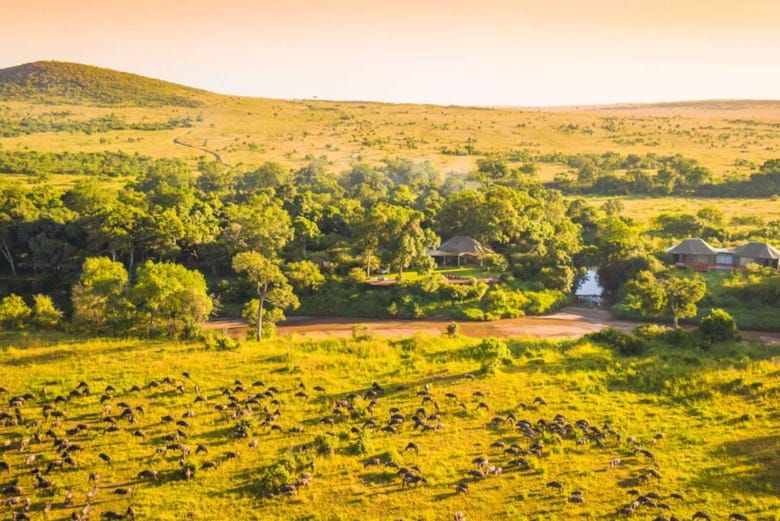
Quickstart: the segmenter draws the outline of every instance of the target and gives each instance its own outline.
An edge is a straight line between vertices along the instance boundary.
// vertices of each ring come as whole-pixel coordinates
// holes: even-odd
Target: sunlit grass
[[[381,339],[312,341],[297,337],[245,345],[236,351],[215,352],[195,343],[110,339],[79,339],[66,335],[0,335],[0,383],[13,395],[37,393],[21,410],[27,420],[40,419],[41,403],[72,390],[82,381],[90,383],[92,394],[57,406],[68,413],[58,432],[83,421],[91,430],[72,439],[86,450],[74,454],[78,468],[48,475],[57,485],[52,497],[33,488],[34,479],[24,461],[33,453],[43,462],[55,458],[50,442],[33,443],[25,454],[11,448],[0,455],[13,469],[0,482],[15,480],[32,496],[34,514],[48,502],[56,503],[51,519],[65,519],[72,510],[55,508],[72,486],[79,504],[83,499],[90,470],[102,474],[98,510],[122,511],[131,504],[146,519],[179,520],[192,511],[197,519],[447,519],[460,510],[471,519],[561,519],[612,518],[618,506],[627,502],[638,470],[654,464],[633,452],[628,436],[654,453],[662,480],[639,486],[644,492],[682,493],[685,501],[669,501],[678,519],[688,519],[696,510],[705,510],[719,520],[736,510],[756,519],[775,519],[779,508],[778,481],[780,432],[778,346],[731,344],[706,351],[657,347],[645,358],[623,358],[607,349],[586,343],[512,342],[513,363],[492,376],[479,376],[480,365],[468,355],[478,339],[422,337],[398,343]],[[530,471],[509,470],[507,457],[489,445],[498,440],[528,446],[518,430],[508,425],[490,426],[491,418],[511,413],[532,423],[561,414],[570,422],[582,418],[599,427],[608,421],[622,436],[621,441],[610,437],[604,450],[545,435],[543,458],[531,457]],[[357,436],[350,428],[363,425],[363,419],[338,418],[332,427],[318,420],[333,413],[332,401],[353,392],[362,395],[376,381],[384,387],[374,411],[380,428],[396,406],[409,418],[422,403],[418,393],[426,384],[440,407],[442,430],[414,430],[409,419],[396,435],[376,429],[366,436],[366,454],[352,454]],[[284,458],[326,431],[334,432],[335,453],[329,456],[308,455],[314,459],[313,483],[291,498],[262,499],[251,491],[260,469]],[[256,406],[248,440],[231,438],[236,423],[213,407],[228,402],[220,390],[242,381],[250,394],[255,380],[280,388],[281,433],[261,426],[263,414]],[[151,458],[173,427],[159,423],[164,414],[180,415],[193,409],[187,445],[207,444],[210,454],[189,456],[196,465],[230,451],[240,451],[240,457],[196,474],[191,482],[175,479],[178,456]],[[99,398],[108,383],[118,388],[112,403],[123,400],[147,408],[134,427],[120,420],[121,432],[103,434]],[[364,459],[390,451],[403,466],[418,465],[430,483],[404,490],[393,469],[363,466]],[[480,455],[506,467],[503,475],[473,482],[467,495],[455,495],[455,487]],[[11,444],[53,425],[48,419],[37,428],[1,427],[0,436]],[[567,495],[544,487],[551,480],[563,481],[567,491],[583,489],[586,505],[568,504]],[[156,484],[135,480],[137,472],[150,467],[169,477]],[[170,384],[149,390],[147,383],[167,376],[186,386],[182,395]],[[130,482],[135,492],[128,498],[113,495],[111,491]],[[410,440],[420,445],[420,455],[403,450]],[[113,456],[111,467],[96,458],[99,451]],[[209,401],[194,404],[196,384]],[[149,437],[144,440],[130,435],[133,428],[141,428]],[[620,457],[624,465],[612,469],[607,462]],[[294,396],[304,382],[308,399]],[[357,397],[354,407],[362,411],[368,401]],[[475,409],[481,399],[489,405],[489,412]],[[547,406],[531,405],[536,396],[545,399]],[[293,426],[305,427],[300,435],[287,432]],[[144,388],[140,393],[127,393],[134,384]],[[249,439],[259,440],[257,449],[248,448]],[[317,384],[326,388],[324,394],[312,390]],[[459,398],[449,401],[444,394],[452,392]],[[276,408],[265,400],[259,407]],[[471,396],[479,389],[485,398]]]

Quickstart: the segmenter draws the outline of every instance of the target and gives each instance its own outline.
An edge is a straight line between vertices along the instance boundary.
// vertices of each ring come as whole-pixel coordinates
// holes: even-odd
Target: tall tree
[[[126,297],[126,293],[129,279],[128,272],[122,264],[105,257],[94,257],[85,259],[79,281],[72,289],[73,317],[73,322],[78,326],[92,330],[101,331],[110,326],[118,326],[120,322],[126,321],[133,310],[132,305]]]
[[[290,285],[287,278],[279,267],[277,263],[255,251],[238,253],[233,259],[233,270],[244,276],[254,286],[258,298],[256,308],[255,327],[258,340],[263,338],[263,322],[267,304],[275,309],[282,310],[289,308],[295,308],[299,307],[299,302]]]
[[[136,281],[131,290],[131,297],[140,309],[149,314],[149,333],[153,332],[156,318],[165,319],[170,327],[182,330],[206,319],[213,309],[213,302],[207,291],[206,280],[198,270],[190,270],[181,265],[167,262],[156,263],[150,260],[139,267],[136,273]]]
[[[246,204],[237,205],[233,204],[226,206],[226,212],[228,223],[223,232],[223,239],[232,251],[258,251],[270,257],[274,257],[293,238],[294,232],[289,215],[280,202],[266,194],[259,194],[250,199]]]
[[[679,328],[679,319],[695,317],[698,311],[697,304],[704,296],[706,292],[706,284],[700,275],[683,275],[669,271],[658,276],[649,271],[642,271],[632,280],[627,283],[624,288],[627,304],[639,309],[642,313],[652,316],[658,316],[668,311],[672,318],[674,329]]]

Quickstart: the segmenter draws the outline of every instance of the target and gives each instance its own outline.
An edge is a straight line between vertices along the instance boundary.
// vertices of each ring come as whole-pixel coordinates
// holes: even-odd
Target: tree
[[[292,286],[299,292],[315,292],[321,287],[325,280],[318,266],[312,262],[304,260],[287,264],[283,270]]]
[[[265,194],[260,194],[253,197],[245,204],[239,205],[231,204],[226,207],[225,212],[229,222],[223,232],[223,239],[233,251],[259,251],[268,256],[273,257],[293,238],[293,230],[288,212],[282,207],[281,202]]]
[[[701,321],[699,325],[699,331],[702,336],[710,342],[722,342],[739,338],[739,333],[736,322],[732,316],[723,309],[715,308],[705,317]]]
[[[241,252],[235,256],[232,263],[234,271],[245,276],[254,287],[258,296],[256,310],[254,314],[256,333],[258,339],[263,339],[263,325],[266,304],[276,309],[283,310],[289,308],[296,308],[300,305],[287,278],[276,263],[256,251]],[[269,318],[279,319],[279,314]]]
[[[0,323],[4,327],[10,329],[22,329],[30,317],[32,312],[21,296],[14,294],[9,294],[0,301]]]
[[[663,273],[658,277],[650,271],[643,271],[625,285],[626,300],[629,305],[638,308],[642,313],[652,316],[658,316],[668,311],[672,318],[674,328],[679,328],[679,319],[695,317],[698,311],[696,305],[704,296],[706,292],[706,285],[702,277],[698,275],[691,276],[678,274],[670,272]]]
[[[295,237],[301,245],[303,258],[306,258],[307,254],[307,245],[310,241],[318,239],[321,235],[320,229],[316,223],[306,217],[298,216],[293,221],[293,226],[295,233]]]
[[[198,270],[190,270],[181,265],[167,262],[156,263],[150,260],[138,268],[135,283],[131,290],[131,297],[141,310],[146,311],[149,317],[149,333],[153,332],[156,318],[166,320],[170,328],[181,330],[206,319],[213,309],[213,302],[207,291],[206,280]]]
[[[104,330],[110,326],[115,327],[122,325],[126,327],[134,310],[126,295],[129,277],[123,264],[104,257],[95,257],[84,260],[79,281],[72,289],[73,321],[77,324],[93,330]]]
[[[415,264],[423,269],[432,267],[432,260],[427,254],[427,248],[434,246],[438,239],[432,231],[422,227],[423,216],[421,212],[403,207],[386,203],[378,203],[367,212],[359,228],[360,241],[364,248],[366,258],[367,274],[370,274],[370,260],[375,252],[379,253],[385,263],[397,271],[400,278],[404,269]]]
[[[41,294],[36,294],[33,298],[32,321],[35,326],[42,329],[51,329],[58,326],[62,318],[62,312],[58,310],[49,296]]]

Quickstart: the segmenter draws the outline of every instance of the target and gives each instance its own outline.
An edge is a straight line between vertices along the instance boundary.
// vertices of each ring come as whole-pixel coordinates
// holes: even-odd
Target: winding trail
[[[174,144],[198,150],[203,152],[214,157],[217,162],[222,163],[228,166],[222,159],[221,155],[218,153],[203,147],[190,144],[181,141],[181,135],[173,139]]]
[[[589,308],[571,306],[549,315],[531,316],[487,322],[459,322],[461,334],[474,337],[520,338],[525,337],[548,339],[558,339],[577,338],[588,333],[611,327],[626,331],[635,328],[639,323],[614,319],[608,311]],[[409,337],[418,334],[441,335],[451,321],[447,320],[415,320],[354,318],[340,317],[292,317],[278,325],[277,334],[284,336],[293,335],[301,335],[315,337],[351,337],[354,325],[366,326],[374,335],[393,338]],[[223,319],[209,322],[206,326],[207,329],[224,331],[229,334],[243,335],[248,327],[246,323],[239,319]],[[743,338],[772,343],[780,343],[780,332],[742,331]]]

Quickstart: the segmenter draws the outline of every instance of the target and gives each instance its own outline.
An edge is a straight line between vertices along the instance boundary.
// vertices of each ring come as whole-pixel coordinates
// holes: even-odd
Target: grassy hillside
[[[114,113],[128,122],[163,122],[175,118],[191,118],[193,127],[152,130],[125,128],[84,133],[43,131],[0,138],[0,146],[7,149],[28,148],[43,151],[87,151],[120,150],[160,157],[213,158],[212,151],[229,164],[255,164],[272,159],[293,167],[318,159],[337,172],[358,161],[378,162],[386,158],[404,157],[419,161],[428,160],[443,173],[470,171],[478,157],[497,153],[509,156],[616,152],[622,154],[680,154],[698,160],[719,176],[747,174],[764,160],[780,155],[780,102],[731,101],[604,107],[570,107],[545,109],[489,108],[312,100],[281,100],[215,95],[139,76],[75,64],[39,62],[0,71],[0,117],[11,125],[29,117],[88,122]],[[547,181],[566,169],[565,165],[541,162],[539,176]]]
[[[661,496],[635,512],[639,520],[661,515],[687,519],[700,510],[719,520],[737,511],[753,519],[776,520],[779,504],[778,346],[729,344],[705,351],[655,346],[646,356],[630,359],[589,343],[511,342],[511,365],[502,365],[494,376],[480,374],[478,340],[423,338],[394,342],[383,340],[334,340],[318,342],[289,339],[242,346],[239,350],[218,352],[193,344],[135,340],[93,339],[4,333],[0,339],[1,385],[8,389],[3,402],[30,392],[18,409],[25,427],[17,422],[15,408],[4,405],[1,458],[11,469],[0,476],[3,489],[15,485],[31,498],[32,517],[39,519],[46,504],[53,505],[48,519],[64,519],[83,508],[88,490],[93,489],[93,514],[134,508],[140,519],[451,519],[457,511],[472,519],[612,519],[619,508],[637,498],[628,491]],[[69,450],[76,466],[58,466],[63,457],[52,444],[52,434],[82,448]],[[475,478],[479,456],[503,471],[497,475]],[[404,488],[398,466],[428,481]],[[276,495],[278,485],[303,479],[292,496]],[[527,468],[505,451],[515,443],[522,452]],[[425,427],[415,428],[412,416],[423,406]],[[394,413],[406,418],[390,432],[385,428]],[[533,424],[533,439],[524,435],[520,420]],[[45,470],[52,463],[37,487],[33,469]],[[576,420],[585,420],[596,429],[575,427]],[[585,504],[569,502],[579,489]],[[455,492],[459,482],[469,485],[466,493]],[[156,478],[138,474],[145,470],[157,472]],[[62,505],[71,490],[74,504]],[[87,478],[92,472],[101,475],[97,483]],[[182,460],[182,445],[192,449]],[[0,507],[5,519],[12,508]],[[562,491],[547,486],[559,481]],[[413,442],[420,451],[404,449]],[[202,443],[209,452],[194,451]]]
[[[108,69],[73,63],[50,61],[39,61],[0,70],[0,99],[12,99],[30,101],[77,103],[104,105],[133,105],[150,106],[169,105],[193,107],[203,104],[199,99],[205,92],[172,83]]]

